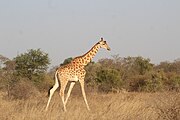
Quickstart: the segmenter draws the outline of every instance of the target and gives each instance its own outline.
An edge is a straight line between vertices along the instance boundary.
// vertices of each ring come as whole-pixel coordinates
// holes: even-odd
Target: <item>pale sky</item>
[[[65,58],[78,56],[85,53],[102,37],[107,40],[112,51],[101,50],[94,59],[95,61],[102,58],[111,57],[111,55],[118,54],[122,57],[133,56],[141,56],[151,59],[152,63],[158,63],[161,61],[172,61],[180,57],[180,0],[0,0],[0,54],[1,54],[12,59],[17,56],[17,54],[23,53],[29,49],[41,48],[44,52],[48,53],[51,60],[51,65],[59,65]]]

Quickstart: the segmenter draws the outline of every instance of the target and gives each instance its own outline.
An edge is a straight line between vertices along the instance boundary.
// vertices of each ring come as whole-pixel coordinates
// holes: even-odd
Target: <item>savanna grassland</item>
[[[180,120],[180,94],[175,92],[148,93],[139,93],[131,92],[119,93],[113,94],[115,93],[104,94],[96,93],[92,93],[86,94],[90,105],[91,111],[87,110],[84,102],[82,96],[78,95],[72,95],[69,100],[67,104],[67,112],[63,112],[63,106],[60,98],[57,91],[56,92],[50,104],[49,110],[46,113],[44,110],[46,105],[47,99],[46,94],[39,94],[35,97],[31,96],[28,100],[9,100],[5,97],[3,97],[5,93],[1,93],[0,98],[0,119],[3,120]]]
[[[153,64],[149,58],[144,58],[140,56],[123,58],[118,55],[115,55],[110,58],[99,59],[98,62],[91,62],[86,66],[85,89],[87,96],[87,98],[91,111],[87,111],[81,92],[80,85],[76,84],[73,89],[69,100],[67,104],[67,112],[64,112],[62,102],[57,91],[55,93],[50,103],[49,110],[45,113],[45,108],[48,100],[47,93],[48,89],[54,84],[54,74],[57,67],[70,63],[73,58],[66,58],[63,63],[48,70],[48,65],[51,63],[47,53],[45,53],[39,49],[35,50],[31,49],[25,53],[19,55],[12,60],[4,56],[0,55],[0,120],[180,120],[180,59],[175,60],[172,62],[164,61],[158,64]]]

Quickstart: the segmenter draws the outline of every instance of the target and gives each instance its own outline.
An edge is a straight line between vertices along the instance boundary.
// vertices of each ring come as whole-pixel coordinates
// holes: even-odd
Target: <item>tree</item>
[[[141,75],[142,75],[151,70],[152,70],[153,66],[154,65],[150,63],[150,59],[146,59],[142,57],[136,57],[135,62],[135,66],[137,70],[138,70]]]
[[[162,62],[160,62],[160,64],[156,66],[155,65],[155,69],[159,70],[163,70],[165,72],[170,72],[170,69],[172,64],[170,62],[166,61]]]
[[[0,55],[0,69],[1,69],[5,62],[10,60],[9,59],[9,58],[6,57],[2,55]]]
[[[16,63],[15,69],[18,76],[25,77],[29,78],[31,80],[33,76],[39,76],[43,74],[47,69],[49,64],[50,64],[50,59],[49,61],[48,55],[49,54],[45,53],[39,49],[35,50],[31,49],[29,50],[28,51],[28,52],[17,56],[15,59],[15,65]]]

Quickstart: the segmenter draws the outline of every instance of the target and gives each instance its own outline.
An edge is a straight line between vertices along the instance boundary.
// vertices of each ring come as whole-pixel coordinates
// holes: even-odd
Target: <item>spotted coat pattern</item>
[[[96,54],[100,48],[104,48],[108,50],[110,50],[109,46],[107,45],[106,41],[102,40],[104,39],[102,37],[101,40],[92,47],[88,52],[81,56],[75,57],[69,64],[62,66],[61,66],[56,70],[55,77],[55,84],[51,90],[50,88],[50,94],[49,99],[47,104],[46,109],[47,110],[52,96],[54,92],[59,86],[59,81],[61,85],[60,92],[60,96],[61,96],[64,107],[64,111],[66,111],[66,104],[69,97],[72,89],[75,83],[75,82],[79,81],[80,83],[83,96],[85,102],[88,110],[90,110],[89,106],[87,102],[86,96],[84,88],[84,80],[86,73],[85,69],[84,68],[93,58]],[[64,91],[68,82],[69,81],[71,82],[67,95],[66,100],[64,100]]]

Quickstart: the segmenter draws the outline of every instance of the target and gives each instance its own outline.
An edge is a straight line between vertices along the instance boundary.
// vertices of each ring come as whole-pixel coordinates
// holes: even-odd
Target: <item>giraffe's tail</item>
[[[55,84],[49,88],[48,93],[48,98],[50,95],[50,90],[54,88],[56,88],[56,90],[59,86],[58,76],[58,72],[57,69],[54,76],[55,82]]]
[[[48,91],[48,96],[47,97],[51,96],[50,95],[50,90],[54,87],[52,86],[51,86]]]

